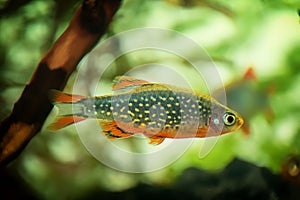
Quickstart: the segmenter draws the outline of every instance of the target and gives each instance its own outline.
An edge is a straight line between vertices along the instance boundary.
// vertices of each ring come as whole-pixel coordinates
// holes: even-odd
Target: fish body
[[[237,130],[243,123],[243,119],[239,114],[214,100],[209,96],[190,90],[166,84],[152,83],[142,80],[124,76],[116,78],[113,88],[115,94],[96,97],[89,97],[65,94],[55,90],[51,92],[51,99],[57,105],[72,104],[73,108],[72,113],[68,113],[58,117],[57,121],[50,125],[51,129],[56,130],[68,125],[90,118],[98,119],[104,134],[111,139],[124,138],[137,134],[142,134],[150,138],[152,144],[159,144],[166,138],[187,138],[215,136]]]

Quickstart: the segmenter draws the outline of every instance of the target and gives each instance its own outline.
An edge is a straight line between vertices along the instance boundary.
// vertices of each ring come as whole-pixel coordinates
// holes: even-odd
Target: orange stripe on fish
[[[112,121],[100,121],[99,124],[101,125],[104,136],[105,135],[110,139],[125,138],[129,137],[133,135],[132,133],[127,133],[121,129],[119,127],[115,121],[114,120]]]
[[[135,86],[140,86],[146,84],[151,84],[147,81],[138,79],[126,76],[118,76],[114,79],[113,90],[117,90],[124,89],[129,88],[127,87],[131,88]]]
[[[103,121],[98,123],[102,126],[103,133],[111,139],[124,138],[126,138],[134,135],[135,134],[142,134],[149,138],[150,140],[149,144],[159,144],[164,141],[165,138],[184,138],[203,137],[207,137],[208,128],[204,127],[200,129],[194,130],[187,127],[183,130],[169,129],[151,128],[151,129],[148,128],[143,125],[141,126],[135,126],[134,124],[130,123],[125,123],[120,121],[116,121],[112,120],[114,121]],[[209,135],[212,136],[214,135]]]
[[[48,129],[54,131],[54,130],[58,130],[72,124],[85,120],[87,118],[75,116],[70,115],[72,116],[62,116],[57,118],[56,121],[48,126]]]
[[[133,136],[135,132],[135,134],[140,133],[138,134],[143,134],[149,138],[150,140],[149,144],[157,145],[163,142],[165,138],[162,136],[164,132],[159,129],[152,129],[150,130],[143,126],[136,127],[132,124],[126,123],[124,123],[120,121],[111,121],[109,122],[100,122],[101,127],[102,125],[103,134],[107,136],[108,138],[112,140],[120,138],[125,138]]]
[[[79,95],[73,95],[67,94],[57,90],[50,90],[49,95],[49,97],[52,102],[59,103],[70,103],[78,101],[84,98],[86,98],[85,96]]]

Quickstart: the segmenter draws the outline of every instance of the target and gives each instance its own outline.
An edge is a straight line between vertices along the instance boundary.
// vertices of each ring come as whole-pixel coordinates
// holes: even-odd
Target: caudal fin
[[[55,121],[47,127],[50,130],[54,131],[62,128],[75,123],[85,120],[87,118],[79,116],[82,112],[82,106],[80,102],[77,102],[80,100],[87,97],[84,96],[67,94],[57,90],[50,90],[49,95],[50,100],[53,102],[58,109],[59,110],[59,114]]]
[[[76,116],[70,115],[68,116],[60,116],[56,118],[55,122],[54,122],[47,127],[50,130],[55,131],[65,127],[72,124],[85,120],[87,118]]]
[[[78,101],[84,98],[86,98],[85,96],[79,95],[73,95],[61,92],[62,91],[57,90],[53,90],[55,89],[49,91],[49,98],[51,101],[52,102],[56,104],[57,103],[73,103]]]

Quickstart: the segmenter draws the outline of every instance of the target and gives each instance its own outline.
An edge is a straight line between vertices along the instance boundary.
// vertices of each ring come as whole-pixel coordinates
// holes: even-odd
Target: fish
[[[238,130],[243,124],[243,118],[235,111],[221,104],[210,96],[193,90],[167,84],[159,83],[154,83],[128,76],[117,76],[113,82],[113,94],[98,96],[85,96],[73,94],[69,94],[56,90],[51,90],[49,97],[53,104],[59,107],[59,114],[54,122],[48,126],[49,129],[55,131],[72,124],[80,122],[87,119],[97,119],[104,135],[112,140],[122,138],[127,138],[136,135],[141,134],[150,139],[150,144],[156,145],[160,144],[167,138],[173,139],[182,138],[200,138],[216,136]],[[65,106],[71,106],[72,110],[66,111]]]
[[[274,118],[274,114],[269,102],[270,96],[272,96],[274,92],[274,88],[264,88],[260,86],[261,83],[259,82],[258,77],[255,71],[254,66],[250,65],[245,71],[242,77],[235,80],[221,88],[219,88],[212,92],[212,96],[217,99],[222,98],[223,92],[225,87],[227,106],[235,110],[243,116],[244,122],[243,126],[241,128],[242,131],[246,136],[251,134],[250,123],[251,119],[256,115],[262,112],[267,119],[270,123]]]

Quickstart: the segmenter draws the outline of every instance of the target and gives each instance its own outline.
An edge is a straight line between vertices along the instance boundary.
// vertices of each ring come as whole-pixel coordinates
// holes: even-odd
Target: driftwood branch
[[[76,11],[69,25],[62,35],[54,44],[38,65],[36,70],[31,80],[26,86],[20,98],[15,104],[12,112],[9,117],[3,120],[0,125],[0,165],[4,166],[12,160],[17,157],[27,144],[40,130],[46,118],[53,107],[49,101],[47,96],[49,89],[63,89],[70,74],[75,70],[77,65],[84,55],[90,51],[104,33],[113,16],[118,9],[120,5],[121,0],[85,0]]]

